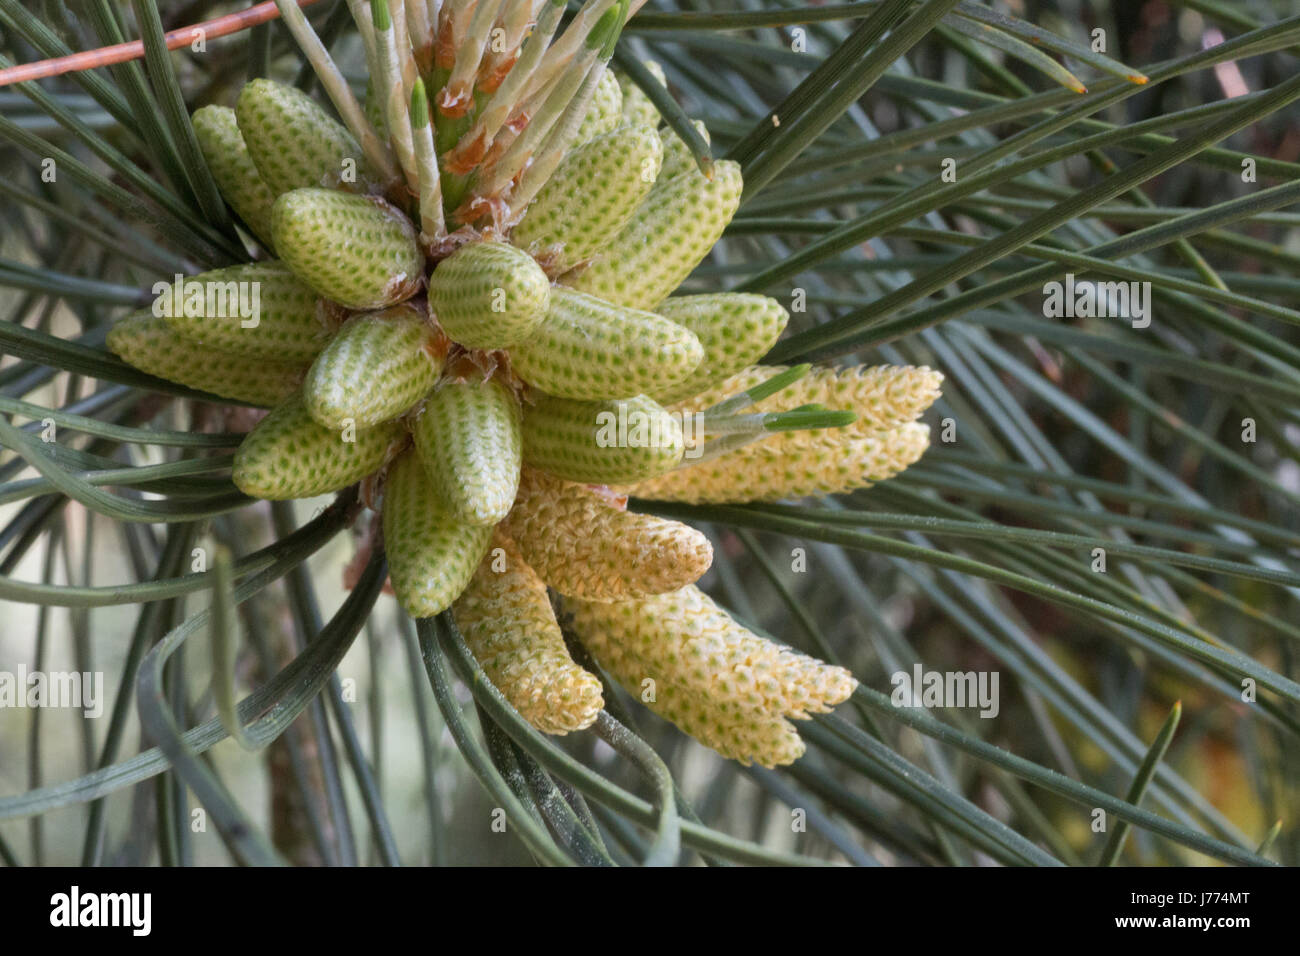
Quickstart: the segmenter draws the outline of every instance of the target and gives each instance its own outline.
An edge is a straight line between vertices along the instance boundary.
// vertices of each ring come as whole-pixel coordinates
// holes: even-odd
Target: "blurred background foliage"
[[[102,348],[107,325],[149,299],[152,283],[239,257],[239,238],[204,215],[184,146],[184,110],[231,100],[250,75],[315,85],[278,21],[167,56],[0,89],[0,446],[0,669],[103,671],[107,701],[99,720],[66,710],[0,709],[0,857],[7,863],[223,863],[832,862],[864,865],[1298,863],[1300,688],[1296,662],[1300,477],[1300,218],[1288,209],[1300,196],[1300,16],[1283,0],[1064,0],[651,3],[626,26],[615,64],[657,59],[685,116],[705,120],[714,152],[744,163],[746,200],[726,237],[686,288],[764,290],[796,310],[773,359],[931,364],[947,376],[926,458],[898,479],[846,498],[788,506],[633,506],[698,522],[716,543],[706,590],[753,628],[853,669],[864,688],[835,714],[800,726],[810,752],[792,768],[770,772],[723,761],[617,692],[606,696],[619,727],[543,740],[474,675],[449,619],[412,624],[380,590],[381,566],[347,571],[355,549],[344,509],[327,499],[274,505],[242,499],[229,483],[230,434],[247,430],[247,415],[197,400],[124,366]],[[0,0],[0,67],[102,46],[244,9],[233,3]],[[1043,284],[1065,274],[1152,283],[1152,324],[1044,317]],[[889,676],[921,662],[926,670],[998,672],[1001,711],[893,709]],[[344,0],[323,0],[308,15],[361,92],[363,63]],[[252,750],[226,738],[214,716],[232,688],[213,674],[231,652]],[[228,595],[234,580],[238,626],[210,629],[200,613]],[[58,442],[39,441],[43,418],[55,419]],[[43,182],[41,161],[54,157],[59,177]],[[190,577],[197,546],[209,570]]]

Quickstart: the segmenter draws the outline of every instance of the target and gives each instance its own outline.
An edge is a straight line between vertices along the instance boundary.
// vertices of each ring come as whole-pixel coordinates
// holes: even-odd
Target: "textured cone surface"
[[[704,593],[692,585],[670,593],[634,601],[608,604],[565,599],[565,607],[573,613],[575,630],[600,663],[627,687],[640,695],[645,679],[654,680],[654,699],[648,705],[727,757],[769,766],[792,762],[803,750],[787,718],[806,719],[812,714],[826,712],[849,697],[858,682],[844,669],[823,663],[760,637],[735,622]]]
[[[468,524],[452,514],[441,501],[422,464],[414,453],[407,453],[398,458],[390,468],[385,485],[383,505],[383,526],[391,583],[402,606],[413,618],[432,617],[447,609],[464,590],[488,547],[492,532],[491,527]]]
[[[784,330],[789,317],[787,312],[775,299],[759,295],[739,293],[714,293],[668,298],[658,305],[655,312],[692,331],[700,341],[704,350],[704,358],[695,371],[681,383],[650,395],[662,402],[674,402],[698,393],[712,384],[729,378],[765,354]]]
[[[330,334],[318,313],[318,297],[314,290],[299,280],[287,266],[276,261],[232,266],[207,272],[185,280],[185,289],[202,288],[204,294],[200,314],[193,314],[194,308],[185,303],[178,310],[168,296],[163,300],[164,316],[171,328],[192,341],[229,353],[301,363],[310,362],[324,347]],[[251,303],[255,292],[258,313],[250,319],[243,314],[242,307]],[[257,323],[245,328],[246,319]]]
[[[495,379],[487,382],[447,382],[430,395],[413,432],[416,450],[443,503],[460,519],[477,525],[494,525],[507,515],[516,497],[522,458],[521,409],[512,391]]]
[[[571,660],[542,581],[523,559],[511,541],[498,533],[465,591],[453,606],[456,621],[469,647],[495,686],[530,724],[544,733],[562,734],[586,728],[593,723],[604,705],[600,680]]]
[[[696,170],[663,180],[661,176],[634,214],[628,224],[590,265],[563,278],[564,285],[631,308],[651,309],[669,295],[706,256],[732,218],[740,202],[743,184],[739,165],[726,159],[714,164],[714,179],[710,182]]]
[[[750,716],[734,720],[720,716],[706,700],[672,686],[666,687],[655,686],[655,701],[647,703],[655,712],[701,743],[723,756],[748,766],[754,763],[770,768],[792,764],[802,756],[807,748],[791,722],[783,717]],[[597,660],[614,679],[639,696],[643,696],[647,670],[636,656],[620,653],[617,648],[608,647]]]
[[[272,231],[277,252],[300,278],[325,297],[352,308],[364,310],[382,308],[408,298],[419,288],[425,263],[411,222],[398,210],[383,200],[324,189],[297,189],[279,196],[272,209]]]
[[[358,143],[348,130],[300,89],[264,79],[255,79],[245,85],[238,98],[235,110],[239,128],[251,157],[266,184],[274,195],[305,187],[334,187],[340,185],[363,192],[377,183],[377,178],[370,168]]]
[[[567,480],[596,484],[629,483],[659,475],[676,467],[683,457],[684,445],[680,423],[645,395],[625,400],[582,402],[546,396],[524,410],[523,443],[525,463]],[[621,431],[619,423],[627,423]]]
[[[360,429],[394,418],[410,408],[435,385],[443,364],[436,331],[411,307],[401,306],[379,312],[357,316],[348,321],[312,364],[303,386],[308,410],[317,422],[332,429],[344,426],[349,420]]]
[[[573,146],[581,145],[600,135],[610,132],[622,124],[622,96],[617,79],[610,70],[606,70],[598,82],[587,111],[573,140]]]
[[[929,444],[929,426],[911,423],[866,437],[841,436],[840,430],[800,433],[781,433],[704,462],[687,467],[620,489],[633,497],[698,504],[762,501],[846,493],[892,478],[920,459]],[[796,434],[809,437],[798,445],[782,440]]]
[[[672,591],[696,581],[710,568],[713,548],[700,531],[676,521],[629,512],[613,505],[606,496],[584,485],[564,481],[529,468],[521,482],[515,505],[503,527],[515,539],[525,558],[547,584],[563,595],[604,602],[625,600]]]
[[[914,421],[939,397],[943,375],[927,367],[880,365],[838,369],[823,367],[812,368],[805,377],[755,404],[747,412],[777,412],[790,410],[805,404],[820,404],[829,409],[854,411],[858,416],[856,421],[834,433],[843,436],[864,437]],[[726,381],[673,406],[678,411],[700,411],[788,369],[784,366],[750,366]],[[817,432],[787,432],[777,437],[787,444],[800,444],[813,440]]]
[[[648,125],[653,128],[658,126],[661,121],[660,114],[647,95],[627,76],[619,76],[618,83],[622,96],[621,112],[623,125]],[[660,84],[666,87],[666,77],[662,68],[655,60],[643,60],[642,64],[652,73]]]
[[[275,195],[262,177],[247,148],[233,109],[210,104],[198,110],[192,115],[192,123],[199,146],[222,195],[243,221],[262,242],[269,246],[272,242],[271,209]]]
[[[557,287],[552,290],[547,317],[532,338],[511,351],[512,368],[526,381],[554,396],[577,399],[615,398],[663,391],[683,380],[699,365],[705,353],[694,333],[654,313],[614,306],[592,296]]]
[[[428,292],[429,305],[442,328],[457,343],[473,349],[507,349],[525,340],[534,333],[545,318],[550,298],[550,282],[540,266],[526,253],[506,243],[482,242],[462,247],[438,265],[429,279]]]
[[[217,395],[263,407],[269,407],[280,403],[297,389],[304,371],[304,365],[270,359],[251,359],[198,346],[173,330],[165,320],[145,311],[135,313],[118,321],[107,335],[107,347],[129,364],[152,375]]]
[[[805,746],[791,722],[782,716],[748,715],[738,718],[723,716],[707,699],[688,691],[680,684],[645,683],[652,672],[642,659],[604,636],[611,631],[618,633],[619,622],[613,617],[634,602],[604,606],[610,610],[604,614],[590,609],[574,622],[574,628],[597,661],[614,679],[642,699],[652,686],[655,699],[646,702],[655,712],[701,743],[726,757],[748,765],[755,762],[768,767],[788,765],[804,754]],[[594,630],[611,624],[606,630]],[[582,630],[588,624],[593,630]],[[566,601],[566,609],[574,603]]]
[[[236,453],[232,478],[237,487],[253,497],[276,500],[303,498],[335,491],[358,481],[377,470],[383,463],[391,445],[402,437],[401,427],[393,423],[347,433],[321,426],[310,417],[300,395],[295,395],[270,413],[247,435]]]
[[[662,151],[658,136],[650,126],[627,127],[599,136],[569,153],[538,194],[511,235],[512,242],[552,264],[553,274],[564,271],[599,252],[621,231],[653,185],[659,173]]]
[[[698,165],[693,155],[683,139],[670,128],[666,127],[658,132],[662,142],[663,160],[660,175],[665,181],[686,172],[699,172]],[[710,136],[703,121],[697,120],[691,123],[701,135],[706,143],[710,143]]]

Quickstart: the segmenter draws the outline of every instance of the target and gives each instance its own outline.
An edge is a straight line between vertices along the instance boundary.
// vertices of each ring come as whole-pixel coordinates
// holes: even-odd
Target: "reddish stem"
[[[0,70],[0,87],[134,60],[144,56],[144,42],[137,40],[26,64],[18,64]],[[249,9],[171,31],[164,35],[168,50],[174,50],[192,43],[196,37],[194,32],[202,30],[206,39],[227,36],[272,20],[280,15],[274,0],[254,5]],[[319,0],[295,0],[303,8]]]

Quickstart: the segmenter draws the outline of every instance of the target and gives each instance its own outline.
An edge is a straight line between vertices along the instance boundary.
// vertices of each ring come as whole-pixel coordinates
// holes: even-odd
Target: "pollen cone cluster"
[[[451,609],[483,670],[521,714],[542,732],[565,733],[591,725],[603,706],[601,681],[570,659],[547,591],[559,593],[598,662],[639,696],[644,680],[655,682],[654,710],[728,757],[771,765],[795,760],[803,746],[789,721],[836,705],[853,689],[850,675],[780,647],[741,628],[694,586],[713,559],[708,538],[686,524],[628,511],[623,493],[690,501],[737,501],[849,490],[894,474],[919,457],[929,438],[915,419],[937,395],[940,377],[926,369],[815,370],[805,377],[755,365],[781,335],[789,315],[772,297],[734,293],[670,296],[711,250],[739,206],[744,181],[735,162],[716,161],[707,176],[640,89],[606,69],[630,6],[628,0],[589,0],[562,28],[563,3],[445,4],[430,24],[404,15],[400,1],[354,4],[369,73],[364,107],[299,17],[284,21],[311,58],[334,109],[292,87],[264,78],[247,83],[232,106],[206,105],[193,116],[198,144],[241,229],[251,260],[186,278],[148,309],[121,319],[107,337],[110,349],[143,371],[227,400],[270,409],[241,443],[231,477],[245,493],[263,499],[303,498],[363,483],[365,501],[380,512],[392,586],[407,613],[424,618]]]

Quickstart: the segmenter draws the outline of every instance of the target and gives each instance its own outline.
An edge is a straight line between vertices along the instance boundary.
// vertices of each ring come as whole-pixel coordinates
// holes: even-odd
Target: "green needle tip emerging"
[[[410,116],[413,129],[420,129],[425,127],[429,124],[430,118],[426,90],[422,79],[417,78],[414,83],[411,98]]]
[[[856,421],[858,415],[851,411],[832,411],[802,408],[789,411],[769,414],[764,419],[764,430],[771,431],[811,430],[844,427]]]

